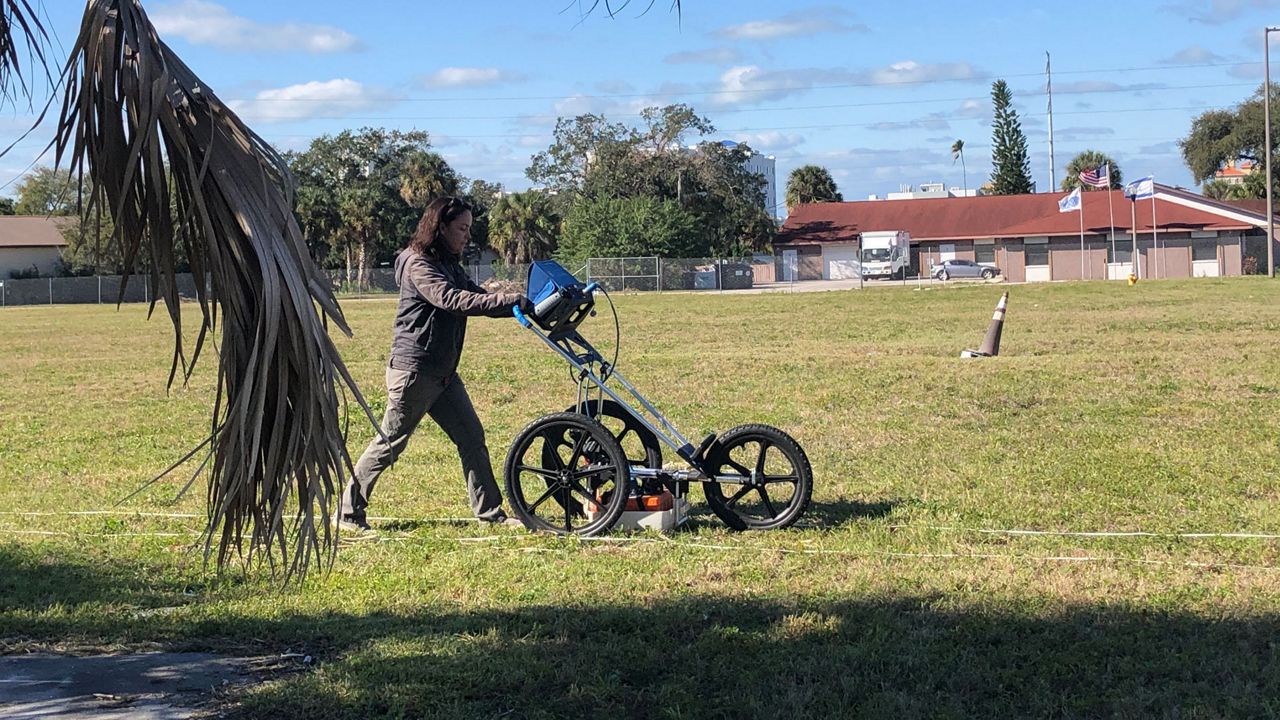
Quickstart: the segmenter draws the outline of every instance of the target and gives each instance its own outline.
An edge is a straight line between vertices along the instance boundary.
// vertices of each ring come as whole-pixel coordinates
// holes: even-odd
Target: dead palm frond
[[[626,8],[632,4],[632,0],[572,0],[561,12],[565,12],[576,7],[580,18],[584,19],[595,12],[599,8],[603,5],[603,10],[610,18],[614,18]],[[681,16],[681,0],[671,0],[670,10]],[[646,15],[658,0],[650,0],[638,16]]]
[[[13,102],[19,94],[31,98],[32,88],[23,72],[23,50],[34,68],[46,73],[46,77],[50,79],[45,51],[49,39],[37,12],[38,1],[34,7],[28,0],[0,0],[0,98],[7,102]]]
[[[175,346],[169,381],[189,377],[209,332],[221,324],[216,397],[209,437],[188,458],[208,449],[208,521],[204,552],[221,570],[234,561],[284,570],[286,577],[300,577],[311,567],[330,563],[337,543],[332,521],[337,492],[352,470],[343,432],[339,395],[347,385],[367,414],[367,407],[326,330],[327,320],[351,334],[328,281],[311,260],[293,213],[293,183],[282,157],[250,129],[160,40],[138,0],[90,0],[62,77],[64,95],[55,142],[57,160],[86,182],[85,212],[103,208],[110,216],[128,270],[144,252],[150,256],[151,278],[175,328]],[[199,332],[188,355],[175,273],[177,249],[184,249],[197,283]]]

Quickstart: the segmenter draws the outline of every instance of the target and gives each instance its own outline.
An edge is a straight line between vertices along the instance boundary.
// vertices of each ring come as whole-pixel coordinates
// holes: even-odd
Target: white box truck
[[[910,265],[910,236],[907,231],[898,230],[894,231],[865,231],[860,234],[860,258],[863,278],[899,278],[905,276],[906,270]]]

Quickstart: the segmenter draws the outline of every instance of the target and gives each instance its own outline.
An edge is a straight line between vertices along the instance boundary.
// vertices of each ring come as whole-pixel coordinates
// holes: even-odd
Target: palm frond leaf
[[[584,19],[595,12],[599,8],[603,7],[603,11],[611,18],[616,18],[619,13],[632,4],[632,0],[587,0],[571,0],[570,4],[565,7],[561,12],[565,12],[572,8],[577,7],[580,18]],[[682,14],[681,0],[671,0],[670,9],[679,16]],[[650,0],[637,17],[647,14],[658,0]]]
[[[0,0],[0,96],[6,103],[14,101],[20,95],[31,98],[32,87],[23,71],[23,61],[24,57],[46,74],[52,86],[52,77],[49,72],[45,53],[49,39],[38,13],[39,3],[33,6],[29,0]]]
[[[115,236],[130,271],[141,254],[148,254],[157,300],[162,300],[176,333],[169,382],[188,379],[210,332],[220,329],[216,397],[208,439],[208,512],[204,554],[222,570],[232,563],[283,570],[286,578],[300,578],[311,568],[331,563],[337,543],[333,520],[337,492],[353,469],[342,429],[343,414],[339,396],[348,387],[367,415],[368,407],[343,364],[327,330],[328,322],[351,334],[328,281],[311,260],[293,213],[293,182],[283,158],[248,127],[160,39],[138,0],[90,0],[63,76],[64,91],[54,144],[59,167],[65,163],[87,186],[86,212],[103,207],[114,222]],[[175,272],[177,249],[184,249],[197,282],[198,335],[188,352]]]

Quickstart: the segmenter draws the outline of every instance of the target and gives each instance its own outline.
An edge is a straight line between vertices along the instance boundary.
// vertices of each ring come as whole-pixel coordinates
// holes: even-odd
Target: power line
[[[718,130],[716,134],[753,133],[789,130],[815,130],[864,128],[878,126],[890,121],[877,121],[866,123],[846,123],[737,128]],[[1178,112],[1191,110],[1208,111],[1216,108],[1212,106],[1178,106],[1161,108],[1156,107],[1082,110],[1057,112],[1056,115],[1086,115],[1093,116],[1113,114]],[[491,140],[533,138],[551,138],[552,130],[517,133],[482,134],[457,135],[449,133],[437,133],[448,140]],[[286,135],[263,135],[271,142],[277,143],[315,138],[315,135],[303,134]],[[1160,141],[1168,138],[1121,138],[1105,136],[1099,139],[1107,142],[1136,141]],[[936,115],[932,119],[953,121],[974,119],[969,116],[951,115]],[[360,120],[390,120],[411,118],[379,117],[347,117],[341,119]],[[14,149],[44,147],[44,143],[16,145]],[[1030,113],[1020,117],[1043,117],[1048,113]],[[965,147],[982,148],[986,145],[975,145]]]
[[[851,128],[868,128],[894,122],[882,120],[868,123],[841,123],[751,127],[716,130],[716,134],[763,132],[786,130],[842,129]],[[1192,110],[1208,111],[1215,108],[1209,106],[1181,106],[1160,108],[1148,107],[1141,108],[1103,109],[1058,112],[1054,115],[1088,115],[1093,116],[1113,114],[1170,112]],[[542,130],[519,133],[460,135],[449,133],[438,133],[446,138],[462,140],[479,139],[515,139],[533,137],[551,137],[552,130]],[[310,118],[314,119],[340,119],[366,121],[414,120],[419,118],[399,116],[337,116],[330,118]],[[948,115],[939,114],[930,118],[940,120],[967,120],[973,117],[952,114]],[[1027,113],[1019,117],[1043,117],[1048,113]],[[903,121],[904,126],[914,121]]]
[[[848,88],[913,86],[961,82],[984,82],[991,77],[1010,78],[1041,77],[1043,73],[1038,72],[1010,73],[948,78],[934,78],[917,80],[877,81],[862,81],[826,84],[776,85],[762,88],[729,90],[688,90],[677,92],[611,93],[605,94],[578,93],[551,95],[507,96],[473,96],[422,97],[412,96],[376,98],[380,100],[403,102],[465,102],[562,100],[567,97],[587,99],[610,99],[643,98],[665,95],[676,97],[727,95]],[[1057,71],[1058,75],[1079,75],[1083,74],[1166,71],[1170,72],[1202,68],[1253,66],[1256,62],[1234,62],[1172,65],[1143,66]],[[225,102],[269,102],[290,103],[313,102],[333,102],[333,98],[266,98],[257,97],[229,99]]]
[[[877,107],[920,105],[975,100],[973,96],[958,97],[813,105],[779,106],[763,108],[729,108],[713,110],[713,114],[723,114],[753,112],[786,112]],[[366,116],[355,116],[347,114],[333,115],[310,115],[296,121],[349,119],[354,120],[386,120],[393,119],[423,121],[523,120],[542,117],[551,118],[552,114],[525,113],[516,115],[436,116],[430,115]],[[1226,88],[1251,86],[1255,84],[1247,82],[1226,84],[1219,83],[1169,86],[1136,90],[1123,87],[1101,89],[1080,94],[1098,94],[1124,92],[1161,92],[1190,89]],[[640,113],[610,114],[614,118],[638,118],[643,117]]]

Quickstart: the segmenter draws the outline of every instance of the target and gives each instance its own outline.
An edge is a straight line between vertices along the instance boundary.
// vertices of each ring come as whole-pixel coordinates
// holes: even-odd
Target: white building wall
[[[10,278],[11,272],[24,272],[30,270],[33,265],[39,269],[42,275],[51,275],[55,270],[58,261],[61,257],[60,248],[46,246],[44,247],[0,247],[0,282]]]

